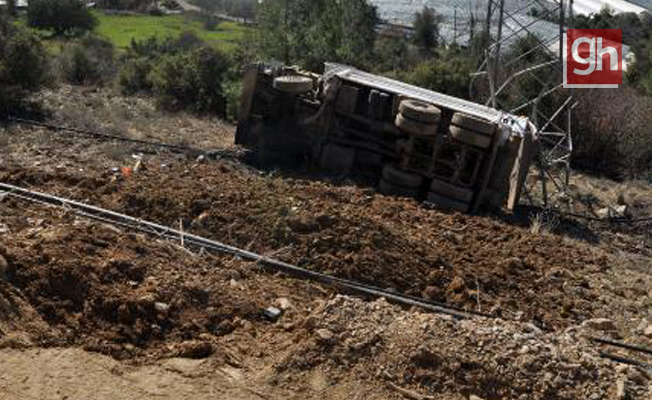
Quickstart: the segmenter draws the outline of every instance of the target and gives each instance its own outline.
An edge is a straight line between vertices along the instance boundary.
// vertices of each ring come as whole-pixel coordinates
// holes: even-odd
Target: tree
[[[254,38],[259,56],[268,59],[276,59],[291,63],[297,63],[308,69],[315,70],[321,69],[324,61],[342,62],[358,66],[368,65],[372,59],[374,42],[376,37],[375,29],[377,21],[376,9],[366,0],[268,0],[259,5],[257,16],[258,30]]]
[[[441,18],[432,8],[425,6],[421,11],[416,13],[413,26],[415,31],[414,36],[415,43],[425,52],[430,52],[439,45],[439,25]]]
[[[46,53],[40,42],[32,35],[22,29],[18,28],[12,23],[5,20],[0,15],[0,116],[4,116],[15,109],[29,92],[37,90],[46,83],[47,66]]]
[[[84,2],[80,0],[30,0],[27,10],[27,22],[30,27],[47,30],[52,30],[55,35],[61,35],[73,33],[80,33],[92,30],[96,26],[97,22]]]
[[[16,0],[7,0],[6,3],[6,10],[8,15],[12,17],[16,16]]]

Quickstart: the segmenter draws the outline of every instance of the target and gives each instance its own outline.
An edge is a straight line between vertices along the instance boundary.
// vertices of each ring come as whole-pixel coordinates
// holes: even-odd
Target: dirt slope
[[[122,398],[150,397],[177,398],[213,395],[226,398],[399,398],[417,393],[437,399],[466,399],[475,394],[485,399],[578,399],[643,398],[650,393],[647,373],[598,358],[600,348],[588,340],[588,335],[612,336],[637,344],[652,344],[643,334],[652,318],[648,249],[644,230],[600,230],[591,225],[561,225],[551,232],[534,233],[529,221],[499,215],[473,216],[446,213],[408,200],[386,197],[347,181],[312,180],[256,169],[243,163],[228,142],[232,129],[214,121],[186,117],[183,126],[188,146],[220,150],[205,158],[156,150],[146,146],[98,141],[79,136],[55,135],[41,128],[12,126],[0,131],[0,180],[97,205],[188,231],[313,269],[500,317],[461,322],[385,304],[338,296],[331,289],[263,271],[257,266],[222,255],[211,255],[158,239],[89,221],[66,212],[1,196],[0,210],[0,389],[14,398],[86,398],[94,386],[100,398],[113,390]],[[124,134],[138,133],[146,103],[90,93],[87,107],[94,126],[101,128],[112,124],[100,115],[126,115]],[[153,127],[160,123],[161,130],[142,130],[141,137],[174,143],[179,134],[171,119],[154,118]],[[262,310],[273,305],[286,309],[278,322],[269,322]],[[47,94],[49,105],[62,101],[57,93]],[[138,163],[139,170],[127,175],[120,170]],[[71,96],[84,97],[74,89],[64,89]],[[600,324],[588,320],[600,317],[610,319]],[[86,368],[70,369],[78,363]]]

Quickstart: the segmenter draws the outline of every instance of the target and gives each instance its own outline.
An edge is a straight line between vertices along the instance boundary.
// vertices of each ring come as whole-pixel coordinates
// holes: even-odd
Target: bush
[[[0,18],[0,116],[5,116],[18,106],[29,92],[37,90],[46,82],[47,68],[47,62],[45,50],[39,41],[32,35],[23,30],[18,28],[10,22]]]
[[[649,133],[649,116],[652,112],[652,99],[638,95],[632,88],[623,88],[615,90],[593,90],[586,92],[577,93],[579,104],[574,113],[574,142],[573,167],[615,179],[635,178],[652,173],[652,137]]]
[[[241,79],[232,79],[224,84],[224,91],[227,104],[227,111],[226,115],[229,119],[238,121],[239,116],[239,110],[241,102],[241,98],[243,86]]]
[[[120,70],[118,77],[118,85],[123,94],[149,93],[152,89],[152,84],[149,78],[149,75],[153,68],[153,61],[145,57],[140,57],[138,58],[126,60]]]
[[[215,17],[208,15],[205,19],[203,24],[204,28],[205,29],[209,31],[213,31],[217,28],[218,22],[218,21]]]
[[[81,33],[92,30],[96,26],[97,21],[86,6],[86,3],[80,0],[30,0],[27,10],[27,22],[29,26],[34,28],[54,31],[55,35],[61,35],[75,33]]]
[[[196,49],[204,45],[201,39],[196,36],[193,32],[183,32],[178,37],[161,40],[155,38],[151,38],[141,41],[133,41],[128,49],[122,61],[122,66],[119,72],[117,82],[118,86],[124,94],[147,93],[152,92],[153,86],[150,75],[155,66],[161,62],[162,57],[169,55],[174,55]]]
[[[402,79],[412,84],[453,96],[464,98],[469,98],[470,78],[471,74],[474,70],[473,60],[467,56],[461,54],[457,55],[446,55],[436,59],[431,59],[424,61],[419,64],[411,71],[401,76]]]
[[[69,83],[78,85],[89,84],[103,84],[112,80],[115,72],[114,67],[114,50],[113,45],[109,41],[93,35],[88,35],[75,43],[66,45],[58,59],[58,68],[60,76],[63,80]]]
[[[159,104],[167,110],[189,109],[196,112],[209,112],[224,116],[226,112],[226,102],[223,93],[222,83],[224,75],[228,69],[228,64],[226,58],[216,50],[208,47],[201,47],[186,52],[164,56],[150,74],[153,90]]]

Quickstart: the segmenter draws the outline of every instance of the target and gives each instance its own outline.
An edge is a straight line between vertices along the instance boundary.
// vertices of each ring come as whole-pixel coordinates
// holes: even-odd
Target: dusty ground
[[[96,140],[22,125],[5,126],[0,135],[0,181],[71,198],[186,230],[309,268],[500,317],[460,322],[376,302],[337,296],[331,289],[262,271],[258,266],[221,255],[211,255],[79,218],[68,213],[6,197],[0,201],[0,275],[0,390],[12,398],[124,398],[399,398],[417,393],[439,399],[465,399],[474,394],[486,399],[563,399],[642,398],[649,394],[647,373],[601,359],[587,335],[611,336],[633,343],[652,345],[644,333],[651,321],[650,224],[612,226],[580,220],[564,220],[542,225],[522,216],[470,216],[446,213],[410,201],[388,197],[346,181],[316,180],[256,169],[243,163],[231,145],[233,128],[221,122],[182,115],[162,116],[145,100],[120,98],[101,91],[64,88],[43,94],[53,122],[88,127],[110,133],[216,151],[202,158],[129,144]],[[641,183],[619,186],[580,176],[574,184],[583,193],[592,184],[597,207],[626,199],[632,213],[642,215],[650,206],[650,188]],[[266,320],[261,311],[272,304],[287,308],[278,323]],[[120,169],[140,165],[128,177]],[[611,323],[595,323],[595,318],[608,318]],[[647,362],[640,354],[621,353]]]

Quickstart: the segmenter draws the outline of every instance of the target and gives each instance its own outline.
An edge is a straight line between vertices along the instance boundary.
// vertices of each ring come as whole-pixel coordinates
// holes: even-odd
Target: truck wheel
[[[299,94],[308,92],[313,89],[313,80],[307,77],[294,75],[288,75],[275,78],[273,82],[273,87],[277,90],[286,93],[295,94]]]
[[[488,136],[456,126],[451,126],[450,128],[451,136],[461,142],[478,147],[483,148],[487,148],[491,145],[492,137]]]
[[[421,101],[408,99],[401,102],[399,107],[399,111],[404,117],[421,123],[430,125],[439,123],[441,115],[440,109],[430,104]]]
[[[399,113],[396,118],[395,125],[402,131],[410,134],[426,136],[431,136],[436,134],[438,125],[436,124],[426,124],[419,122],[413,120],[405,117]]]
[[[474,192],[470,189],[465,188],[436,179],[431,182],[430,188],[431,192],[454,200],[466,203],[470,203],[473,197]]]
[[[469,203],[454,200],[444,196],[439,195],[435,193],[430,192],[427,197],[427,202],[431,203],[443,208],[464,213],[466,213],[469,211],[470,207]]]
[[[496,129],[496,125],[494,124],[469,115],[463,114],[458,112],[454,114],[451,123],[456,126],[460,127],[483,134],[488,135],[492,135]]]
[[[424,179],[419,175],[400,170],[396,167],[390,164],[388,164],[383,167],[382,175],[382,179],[391,184],[400,186],[405,188],[414,189],[419,189]]]
[[[417,198],[419,195],[419,190],[412,188],[408,188],[391,183],[381,178],[379,185],[379,189],[382,194],[400,197]]]

